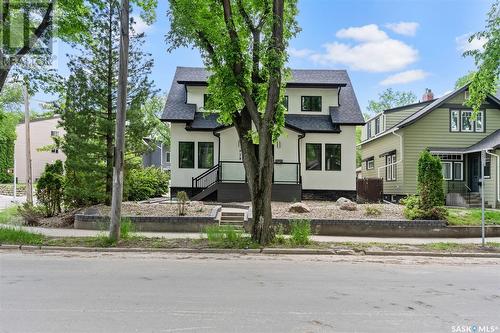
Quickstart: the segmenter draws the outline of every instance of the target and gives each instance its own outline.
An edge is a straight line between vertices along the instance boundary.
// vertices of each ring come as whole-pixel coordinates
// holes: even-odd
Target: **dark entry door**
[[[480,171],[480,154],[476,153],[470,155],[469,160],[469,185],[473,193],[474,192],[479,192],[479,184],[481,176]]]

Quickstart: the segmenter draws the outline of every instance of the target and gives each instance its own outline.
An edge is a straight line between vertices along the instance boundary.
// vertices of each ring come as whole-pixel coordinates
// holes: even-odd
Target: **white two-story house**
[[[356,154],[355,127],[365,124],[352,86],[346,70],[292,70],[293,78],[286,84],[285,103],[287,110],[285,130],[274,147],[273,201],[299,201],[304,198],[325,199],[334,200],[340,196],[356,198]],[[217,122],[217,113],[204,113],[204,103],[207,97],[207,81],[209,74],[204,68],[178,67],[168,96],[162,120],[171,124],[171,195],[175,196],[178,191],[186,191],[193,200],[242,201],[250,200],[237,133],[234,127],[224,126]]]

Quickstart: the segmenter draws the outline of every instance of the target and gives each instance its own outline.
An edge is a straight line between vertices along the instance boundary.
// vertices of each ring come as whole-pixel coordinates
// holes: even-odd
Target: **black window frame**
[[[180,169],[194,169],[195,167],[195,142],[193,141],[179,141],[179,148],[178,155],[179,159],[178,160],[178,164]],[[192,166],[184,166],[182,163],[183,159],[182,158],[182,150],[181,146],[185,144],[188,144],[192,146]]]
[[[284,96],[283,105],[286,109],[288,112],[289,106],[289,96],[287,95]]]
[[[365,161],[365,169],[368,170],[374,170],[375,168],[375,158],[373,157],[369,158]],[[369,165],[369,162],[373,162],[373,165],[370,169]]]
[[[324,170],[326,171],[342,171],[342,146],[341,144],[337,144],[327,143],[326,145],[325,143],[325,147]],[[328,168],[327,165],[327,161],[328,159],[327,154],[327,150],[329,146],[333,146],[338,147],[339,151],[339,158],[340,162],[339,167],[338,169],[334,168]],[[336,165],[335,162],[334,165]]]
[[[301,111],[304,112],[321,112],[322,110],[322,96],[301,96]],[[308,110],[304,108],[305,100],[307,98],[319,98],[319,110]]]
[[[322,171],[323,163],[323,157],[322,146],[324,146],[320,143],[306,143],[306,157],[305,155],[306,162],[305,167],[306,171]],[[310,147],[311,146],[319,146],[319,162],[315,168],[309,168],[308,165],[308,156],[307,151],[308,153],[308,147]],[[319,169],[318,167],[319,165]]]
[[[392,164],[397,162],[397,154],[398,153],[395,152],[388,154],[385,157],[385,181],[388,182],[393,182],[397,181],[398,177],[397,176],[397,164]],[[392,175],[391,179],[388,178],[389,168],[393,169],[392,170]]]
[[[487,154],[486,155],[486,159],[484,167],[483,176],[486,179],[491,179],[491,155]]]
[[[375,118],[374,122],[375,132],[375,136],[379,134],[380,132],[380,117],[376,117],[378,118]]]
[[[215,156],[214,143],[212,142],[207,142],[198,142],[197,147],[197,155],[198,159],[197,163],[198,169],[209,169],[213,167],[214,165]],[[201,155],[202,151],[201,148],[203,145],[207,145],[211,146],[212,152],[212,160],[210,164],[210,166],[205,166],[201,165],[201,162],[204,160]]]
[[[472,129],[471,131],[466,131],[462,129],[463,121],[462,123],[463,116],[462,116],[464,112],[473,112],[473,110],[469,108],[449,108],[449,133],[485,133],[487,124],[486,121],[487,119],[486,114],[486,110],[484,109],[479,110],[482,116],[482,124],[483,122],[482,130],[477,130],[477,121],[472,119],[471,123]],[[458,112],[458,130],[452,130],[452,115],[454,112]]]

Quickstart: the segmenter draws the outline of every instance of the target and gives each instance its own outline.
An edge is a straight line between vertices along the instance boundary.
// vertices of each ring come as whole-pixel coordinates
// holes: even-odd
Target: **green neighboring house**
[[[471,207],[480,205],[481,178],[481,151],[487,151],[486,166],[484,171],[485,199],[489,207],[500,208],[500,100],[492,95],[487,98],[475,120],[471,118],[472,110],[463,105],[468,95],[468,84],[440,98],[387,110],[368,120],[363,129],[361,148],[363,164],[361,173],[363,178],[383,178],[384,196],[387,200],[396,201],[405,196],[417,193],[417,164],[420,153],[425,149],[440,157],[443,165],[443,172],[447,205]]]

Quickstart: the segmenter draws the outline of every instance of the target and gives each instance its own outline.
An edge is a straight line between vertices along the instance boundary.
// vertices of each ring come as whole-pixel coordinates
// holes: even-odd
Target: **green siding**
[[[449,130],[449,108],[438,108],[422,118],[415,123],[403,129],[405,158],[404,165],[405,174],[404,185],[405,190],[410,193],[415,193],[416,189],[417,167],[418,158],[421,151],[429,147],[444,147],[449,148],[456,147],[460,148],[467,147],[476,143],[496,130],[500,128],[500,109],[486,109],[486,133],[451,133]],[[464,99],[462,95],[462,100],[455,98],[453,102],[458,103]],[[494,182],[496,177],[492,175]],[[492,191],[495,188],[491,187]]]
[[[388,129],[405,119],[419,110],[425,106],[420,105],[403,109],[399,110],[395,112],[387,112],[384,114],[385,120],[386,129]]]
[[[380,155],[392,150],[396,150],[397,160],[400,160],[400,140],[396,135],[388,134],[377,139],[367,143],[362,144],[362,158],[365,159],[373,156],[375,161],[375,168],[367,171],[365,162],[362,163],[362,176],[365,178],[379,178],[379,168],[385,165],[385,157],[380,157]],[[397,165],[397,174],[396,181],[386,182],[384,179],[384,194],[405,194],[402,188],[403,182],[403,167],[401,163]],[[380,169],[380,177],[385,179],[385,169]]]

